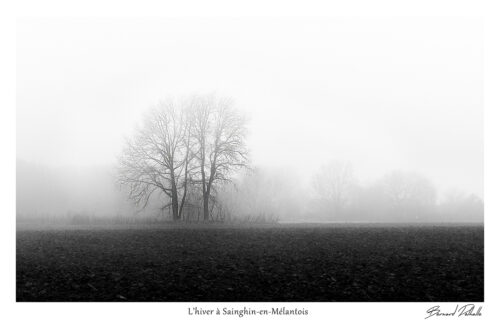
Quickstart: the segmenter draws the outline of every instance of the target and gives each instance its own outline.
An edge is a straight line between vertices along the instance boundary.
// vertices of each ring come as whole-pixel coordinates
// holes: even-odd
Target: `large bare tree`
[[[235,107],[233,102],[229,99],[219,98],[213,95],[195,96],[191,102],[191,112],[192,126],[191,133],[195,142],[195,157],[198,165],[197,182],[201,188],[203,204],[203,217],[204,221],[210,220],[210,201],[218,183],[230,181],[231,173],[240,168],[247,166],[248,156],[245,139],[246,135],[246,119]]]
[[[162,208],[171,208],[172,220],[177,220],[181,217],[188,191],[190,172],[193,166],[191,162],[194,156],[191,149],[191,119],[189,115],[188,105],[184,102],[179,104],[173,100],[166,100],[159,103],[145,116],[142,126],[138,128],[134,136],[127,140],[125,148],[119,160],[119,182],[128,188],[129,198],[144,209],[154,193],[160,193],[168,200]]]

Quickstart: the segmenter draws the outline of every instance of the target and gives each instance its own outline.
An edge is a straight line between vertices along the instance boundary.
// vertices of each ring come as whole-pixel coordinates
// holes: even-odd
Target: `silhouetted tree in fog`
[[[193,156],[191,148],[191,122],[185,104],[175,103],[172,99],[158,103],[145,117],[144,121],[133,137],[127,140],[125,148],[119,160],[119,174],[118,179],[119,183],[128,187],[129,191],[129,198],[144,208],[148,203],[151,196],[157,191],[167,197],[168,201],[163,208],[171,207],[172,219],[177,220],[181,217],[187,195],[189,183],[189,178]]]
[[[245,139],[246,135],[246,120],[238,111],[231,100],[208,95],[209,96],[195,96],[191,102],[192,130],[193,141],[195,142],[195,155],[198,167],[196,183],[200,185],[203,203],[203,218],[206,222],[210,217],[210,199],[213,195],[214,187],[219,183],[229,181],[232,172],[247,165],[247,152]]]
[[[195,201],[200,201],[203,209],[203,220],[209,220],[211,208],[215,202],[216,186],[220,183],[229,181],[232,172],[247,165],[247,152],[245,143],[246,127],[245,119],[237,110],[229,99],[219,99],[212,95],[206,96],[194,96],[177,103],[172,100],[161,102],[146,115],[143,125],[131,139],[127,140],[126,146],[119,160],[119,182],[129,188],[129,197],[138,205],[145,207],[154,193],[159,193],[167,197],[168,201],[163,208],[171,208],[173,221],[180,219],[186,206],[189,206],[189,218],[193,217],[193,210],[200,206]]]

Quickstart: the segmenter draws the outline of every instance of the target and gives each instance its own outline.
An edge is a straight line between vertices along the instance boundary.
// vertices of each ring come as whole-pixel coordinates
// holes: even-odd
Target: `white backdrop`
[[[500,140],[498,128],[499,116],[500,69],[498,63],[500,52],[498,45],[500,20],[493,2],[441,1],[417,1],[413,5],[397,1],[352,1],[340,3],[305,1],[254,1],[245,3],[237,1],[183,1],[181,5],[163,1],[91,1],[81,2],[49,1],[13,1],[5,7],[2,3],[0,26],[1,40],[0,63],[2,102],[0,141],[2,145],[1,177],[2,227],[0,246],[1,261],[3,265],[0,280],[1,295],[0,330],[7,332],[165,332],[173,331],[196,332],[222,332],[231,331],[252,332],[259,330],[282,332],[327,331],[348,331],[441,332],[490,332],[499,326],[498,283],[498,233],[500,216],[498,207],[500,162],[497,144]],[[86,16],[105,15],[109,16],[154,15],[208,15],[212,16],[269,15],[460,15],[485,16],[485,148],[486,264],[486,301],[483,305],[483,316],[472,318],[433,318],[424,320],[426,309],[435,304],[419,303],[301,303],[296,307],[308,307],[310,315],[303,317],[195,317],[187,315],[187,308],[194,304],[170,303],[120,304],[115,303],[99,304],[59,304],[15,303],[15,125],[15,22],[18,15],[67,16]],[[202,306],[223,306],[223,304],[198,304]],[[284,304],[290,308],[294,304]]]

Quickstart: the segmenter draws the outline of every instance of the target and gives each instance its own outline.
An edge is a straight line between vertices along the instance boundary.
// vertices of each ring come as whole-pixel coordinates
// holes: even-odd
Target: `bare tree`
[[[414,172],[394,171],[384,176],[378,184],[379,190],[379,194],[383,199],[387,210],[388,217],[406,220],[424,220],[430,217],[434,212],[437,197],[435,188],[431,181],[424,177]]]
[[[187,195],[193,154],[191,150],[191,123],[185,103],[175,103],[172,99],[161,102],[146,115],[142,127],[138,128],[134,136],[127,140],[125,148],[119,160],[119,183],[128,187],[129,191],[129,198],[133,200],[135,204],[145,208],[154,193],[159,193],[169,199],[162,209],[171,208],[172,220],[177,220],[181,217]]]
[[[353,189],[355,185],[355,179],[353,169],[351,164],[347,162],[337,160],[333,160],[322,166],[313,179],[313,186],[322,201],[329,209],[333,216],[338,218],[348,203]]]
[[[238,111],[231,100],[218,98],[212,95],[193,97],[191,104],[192,128],[191,133],[195,142],[195,155],[198,166],[197,179],[196,183],[201,187],[203,206],[203,220],[207,221],[210,217],[210,200],[213,196],[217,183],[230,181],[230,177],[233,171],[246,166],[248,162],[248,154],[245,143],[246,133],[246,120]]]

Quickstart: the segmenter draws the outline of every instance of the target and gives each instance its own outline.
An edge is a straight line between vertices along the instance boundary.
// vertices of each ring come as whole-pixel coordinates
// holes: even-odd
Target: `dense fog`
[[[218,205],[214,209],[214,219],[247,223],[294,222],[454,222],[483,222],[483,200],[476,195],[452,188],[439,194],[434,185],[425,177],[413,172],[393,171],[378,179],[364,183],[359,183],[347,162],[333,161],[309,177],[309,182],[302,181],[295,172],[280,168],[258,167],[241,172],[235,176],[234,181],[221,187],[218,194]],[[51,168],[17,160],[17,213],[21,221],[33,222],[40,217],[48,223],[55,218],[77,223],[95,218],[119,219],[126,218],[171,220],[170,212],[162,208],[168,199],[156,195],[146,208],[137,207],[128,199],[124,190],[116,183],[116,168],[112,166],[77,168]],[[332,174],[338,170],[340,165],[347,165],[350,170],[340,181],[331,177],[325,176],[325,172]],[[191,220],[201,219],[198,211],[189,216]],[[331,193],[327,189],[337,189],[338,193]]]
[[[203,220],[204,201],[209,202],[210,220],[249,223],[274,222],[483,222],[482,29],[479,20],[457,18],[337,19],[183,19],[114,20],[108,19],[23,19],[18,22],[17,73],[17,212],[20,221],[150,218],[164,220]],[[213,132],[183,134],[177,159],[172,157],[172,173],[156,172],[180,189],[174,211],[171,187],[162,192],[139,186],[136,167],[148,152],[137,153],[138,145],[150,140],[147,122],[151,110],[175,116],[175,129],[191,130],[203,114],[188,106],[193,95],[226,97],[244,118],[237,141],[244,150],[225,155],[219,166],[236,166],[213,172],[213,185],[203,167],[217,149],[216,145],[201,147]],[[206,123],[220,124],[223,117],[216,114]],[[220,138],[228,140],[222,130]]]

